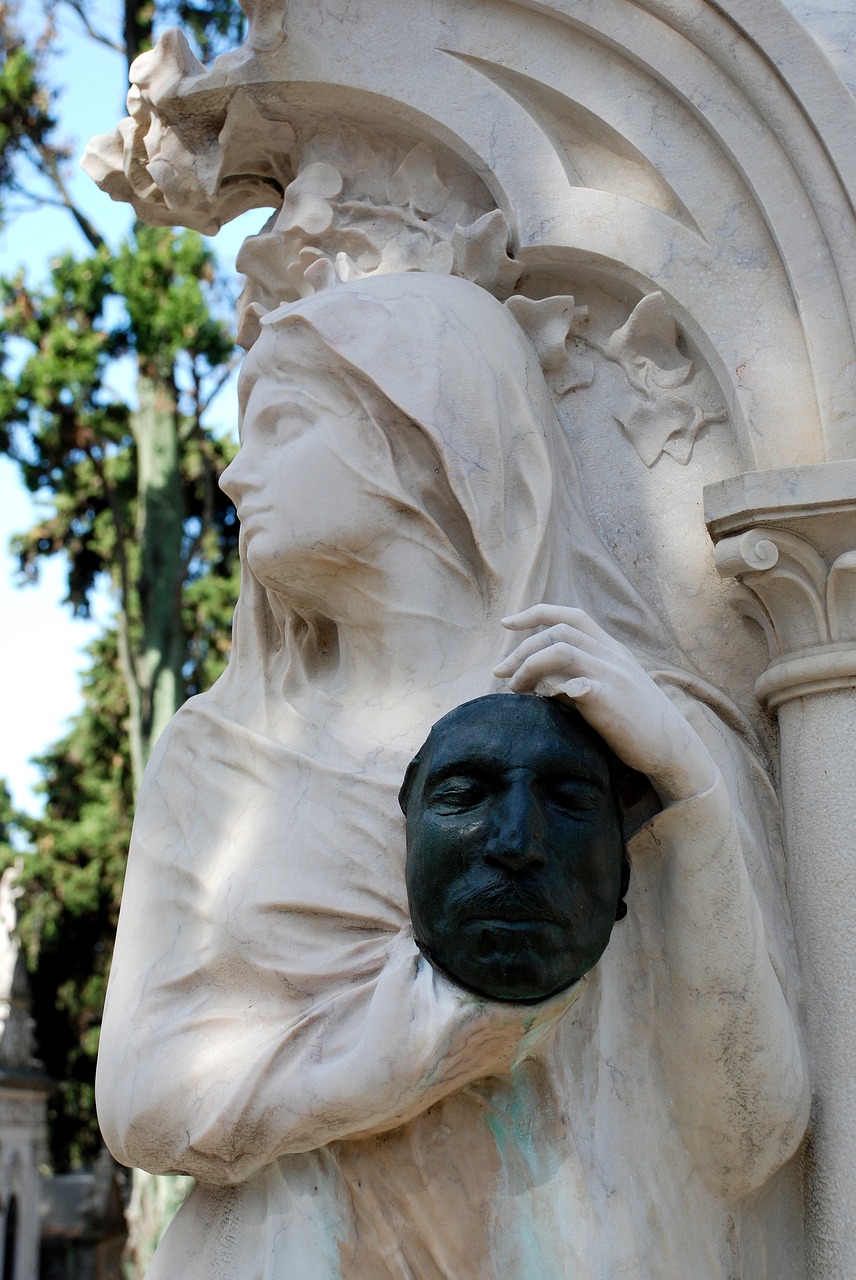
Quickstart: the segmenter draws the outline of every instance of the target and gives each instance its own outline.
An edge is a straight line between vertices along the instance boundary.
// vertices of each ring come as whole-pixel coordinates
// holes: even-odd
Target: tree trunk
[[[136,669],[139,698],[136,724],[131,724],[132,750],[143,766],[160,734],[185,699],[182,672],[185,647],[181,616],[181,593],[185,570],[182,553],[183,529],[183,501],[180,467],[176,397],[170,379],[141,373],[138,382],[139,407],[133,416],[132,426],[137,448],[137,538],[140,561],[137,582],[140,618],[140,631]]]
[[[183,500],[180,467],[179,421],[173,377],[141,370],[137,385],[139,406],[131,421],[137,449],[137,512],[139,635],[128,647],[137,656],[129,661],[130,717],[129,731],[135,788],[137,792],[143,768],[160,733],[184,701],[183,662],[186,648],[181,615],[181,594],[185,573],[183,550]],[[132,1195],[128,1213],[129,1240],[126,1255],[126,1270],[134,1280],[142,1280],[161,1236],[194,1183],[186,1177],[157,1177],[135,1168],[132,1177]]]

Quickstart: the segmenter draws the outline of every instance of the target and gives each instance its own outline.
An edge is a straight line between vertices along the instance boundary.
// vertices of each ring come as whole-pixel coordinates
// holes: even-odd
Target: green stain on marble
[[[509,1211],[502,1220],[500,1232],[501,1258],[497,1259],[506,1274],[522,1280],[566,1280],[561,1262],[554,1254],[555,1241],[551,1239],[549,1222],[539,1223],[537,1214],[525,1210],[515,1186],[536,1188],[549,1179],[549,1170],[545,1165],[543,1155],[550,1143],[538,1141],[539,1109],[533,1106],[533,1093],[523,1072],[510,1091],[503,1096],[498,1090],[486,1112],[486,1119],[503,1166],[506,1203]],[[537,1208],[537,1200],[528,1202],[527,1208],[533,1210]]]

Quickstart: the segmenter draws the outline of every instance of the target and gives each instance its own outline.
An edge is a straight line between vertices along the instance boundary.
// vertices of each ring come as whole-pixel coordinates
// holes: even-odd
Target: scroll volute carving
[[[722,576],[737,578],[741,584],[734,596],[734,605],[764,628],[772,664],[756,683],[757,697],[771,709],[791,698],[831,689],[856,686],[856,550],[847,550],[828,561],[806,538],[779,528],[759,527],[721,540],[715,548],[716,566]]]
[[[762,527],[719,542],[715,552],[717,568],[723,576],[739,577],[763,605],[768,622],[765,628],[772,658],[818,646],[856,643],[856,551],[846,551],[829,565],[822,555],[804,538],[780,529]]]

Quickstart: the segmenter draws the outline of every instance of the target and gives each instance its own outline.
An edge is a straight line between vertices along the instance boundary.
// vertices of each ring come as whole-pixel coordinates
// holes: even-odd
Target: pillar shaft
[[[849,462],[751,474],[713,487],[706,492],[706,512],[720,573],[738,580],[737,604],[766,630],[771,662],[755,685],[760,702],[777,713],[780,731],[780,770],[790,894],[802,973],[804,1022],[812,1073],[814,1104],[805,1152],[807,1273],[811,1280],[851,1280],[856,1274],[856,1237],[851,1226],[856,1186],[856,463]]]

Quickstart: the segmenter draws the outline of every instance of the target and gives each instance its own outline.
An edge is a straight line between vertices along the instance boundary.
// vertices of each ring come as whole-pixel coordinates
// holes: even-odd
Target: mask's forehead
[[[478,700],[457,709],[435,725],[422,753],[421,776],[424,780],[461,769],[476,768],[490,771],[524,767],[540,772],[559,772],[609,785],[609,751],[582,721],[542,698],[499,695]]]

